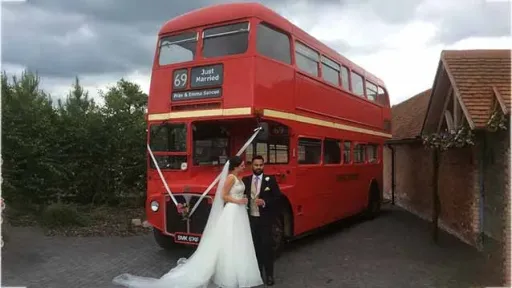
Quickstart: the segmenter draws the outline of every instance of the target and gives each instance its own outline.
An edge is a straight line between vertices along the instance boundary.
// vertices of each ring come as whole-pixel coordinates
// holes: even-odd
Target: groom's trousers
[[[272,226],[270,223],[266,223],[265,219],[261,219],[260,217],[250,216],[250,223],[256,255],[261,273],[264,269],[266,277],[273,277],[274,263],[274,255],[272,245]]]

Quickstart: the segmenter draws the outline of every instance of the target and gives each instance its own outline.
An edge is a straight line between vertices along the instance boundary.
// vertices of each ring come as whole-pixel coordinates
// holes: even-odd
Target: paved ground
[[[500,286],[500,267],[483,255],[478,253],[472,248],[443,233],[440,244],[436,245],[431,242],[427,223],[402,210],[388,209],[380,218],[367,222],[345,223],[340,227],[334,227],[325,232],[302,239],[289,245],[284,254],[276,262],[276,287],[453,287]],[[2,252],[2,285],[7,286],[24,285],[30,287],[74,288],[85,287],[118,287],[111,284],[112,277],[125,272],[148,276],[158,277],[167,271],[181,255],[167,253],[158,248],[150,235],[124,238],[79,238],[45,237],[33,228],[17,228],[12,231],[10,240]]]

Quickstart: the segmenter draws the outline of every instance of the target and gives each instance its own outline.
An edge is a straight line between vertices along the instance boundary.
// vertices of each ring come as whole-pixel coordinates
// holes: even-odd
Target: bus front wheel
[[[174,237],[166,235],[159,230],[155,228],[153,228],[153,232],[155,241],[160,247],[166,250],[171,250],[176,249],[177,245],[174,241]]]

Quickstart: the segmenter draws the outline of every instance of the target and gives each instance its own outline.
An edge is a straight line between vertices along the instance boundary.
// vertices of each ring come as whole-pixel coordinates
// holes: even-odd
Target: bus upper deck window
[[[376,101],[378,93],[377,89],[378,90],[376,85],[368,81],[366,81],[366,94],[368,99],[372,101]]]
[[[363,81],[363,77],[357,73],[356,73],[352,71],[351,76],[352,85],[352,89],[353,93],[359,96],[364,97],[365,94]]]
[[[244,22],[242,23],[230,24],[222,26],[205,29],[203,32],[203,57],[208,58],[218,57],[245,53],[247,51],[249,38],[249,22]]]
[[[194,59],[196,52],[197,46],[198,32],[186,32],[179,34],[170,36],[162,37],[159,43],[159,65],[166,65],[190,61]]]
[[[291,64],[290,40],[287,34],[281,32],[262,23],[259,23],[257,31],[257,40],[256,45],[258,53],[265,56],[282,62],[287,64]]]
[[[377,102],[383,105],[387,105],[388,103],[388,99],[386,91],[381,87],[379,85],[377,95]]]

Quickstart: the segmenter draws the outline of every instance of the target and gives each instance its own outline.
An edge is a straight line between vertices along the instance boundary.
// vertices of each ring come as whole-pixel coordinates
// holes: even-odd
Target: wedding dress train
[[[224,166],[218,185],[211,211],[201,240],[196,250],[189,259],[182,258],[178,260],[178,265],[160,278],[152,278],[123,274],[113,279],[113,283],[127,287],[134,288],[193,288],[214,287],[233,288],[258,286],[263,284],[256,257],[246,206],[232,203],[224,203],[222,196],[222,189],[228,174],[229,161]],[[245,187],[242,181],[237,179],[229,192],[231,196],[237,199],[243,198]]]

